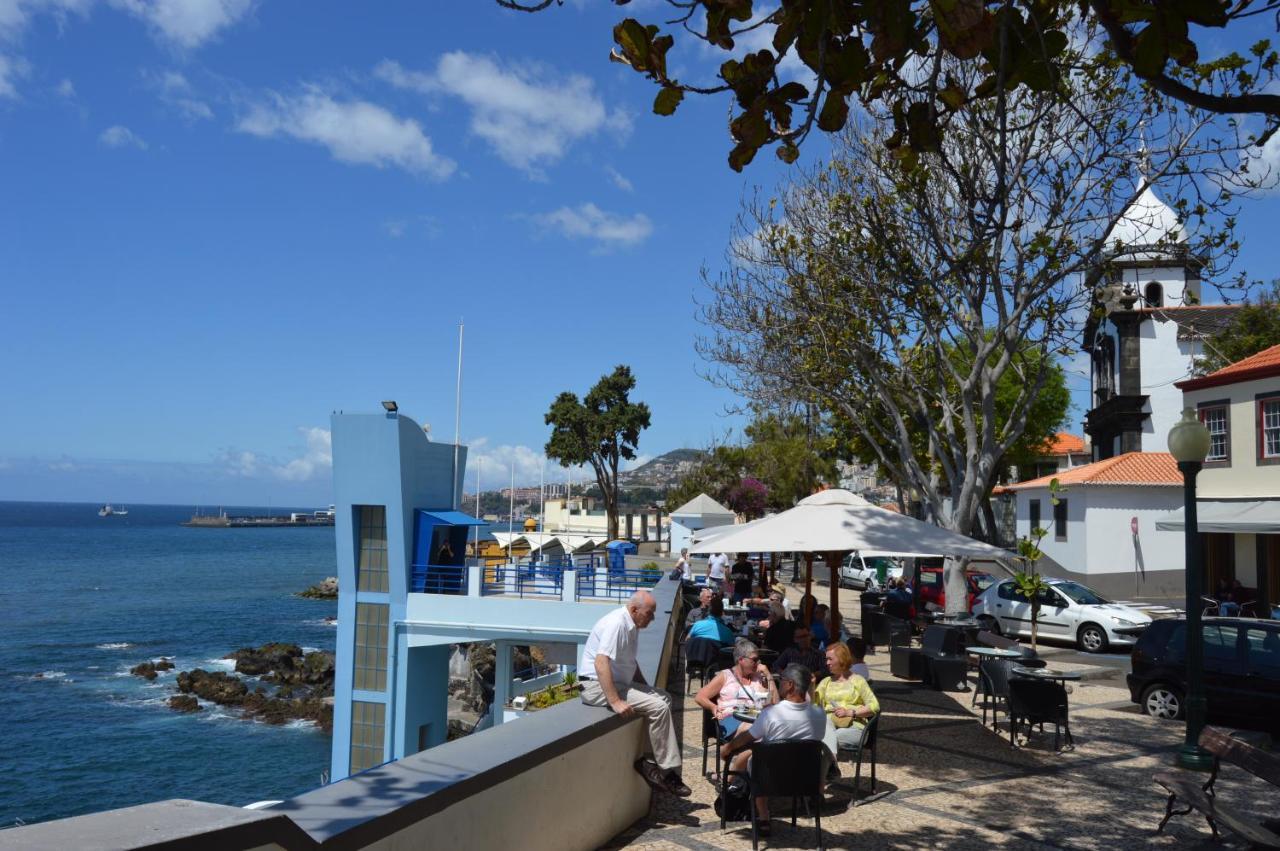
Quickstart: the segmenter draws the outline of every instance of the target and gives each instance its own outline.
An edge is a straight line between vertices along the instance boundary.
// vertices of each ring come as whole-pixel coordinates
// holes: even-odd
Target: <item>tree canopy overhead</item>
[[[909,157],[937,149],[952,116],[971,102],[995,99],[1018,89],[1068,96],[1062,80],[1079,62],[1071,43],[1088,42],[1166,97],[1213,113],[1263,116],[1260,144],[1280,127],[1280,95],[1268,91],[1280,62],[1269,38],[1259,38],[1248,51],[1201,62],[1201,46],[1270,18],[1280,29],[1280,0],[821,0],[668,0],[664,20],[626,18],[614,27],[612,60],[628,65],[660,86],[652,110],[671,116],[687,94],[731,93],[736,105],[728,126],[734,142],[728,163],[740,171],[763,146],[774,145],[781,160],[795,161],[799,146],[814,127],[830,133],[844,129],[854,102],[891,113],[896,130],[883,143]],[[700,40],[725,58],[714,81],[677,78],[667,58],[677,38]],[[946,71],[947,59],[969,64],[981,74],[968,86]],[[501,7],[538,12],[563,0],[496,0]],[[782,71],[784,63],[797,58],[811,76],[801,81]],[[769,46],[743,54],[738,42],[769,35]]]
[[[602,377],[581,400],[572,392],[562,392],[554,401],[545,417],[545,424],[552,426],[552,433],[545,447],[546,456],[567,465],[590,464],[600,488],[608,519],[608,533],[611,539],[618,538],[618,470],[621,459],[634,460],[640,432],[650,426],[650,412],[646,403],[630,401],[629,394],[636,385],[629,366],[619,365],[609,374]]]
[[[1204,341],[1204,355],[1196,361],[1196,374],[1208,374],[1280,343],[1280,279],[1271,281],[1270,288],[1259,293],[1256,299],[1248,301],[1239,308],[1228,325]]]

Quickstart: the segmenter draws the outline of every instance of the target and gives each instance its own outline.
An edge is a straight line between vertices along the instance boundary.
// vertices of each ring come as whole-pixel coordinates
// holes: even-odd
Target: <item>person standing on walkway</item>
[[[650,592],[640,590],[635,592],[625,605],[608,613],[595,624],[583,648],[578,673],[583,683],[582,702],[592,706],[607,706],[615,713],[626,719],[638,714],[648,720],[648,732],[653,759],[642,758],[636,761],[635,768],[652,788],[681,797],[688,797],[692,790],[683,783],[680,774],[682,760],[668,699],[648,685],[637,663],[638,632],[653,623],[656,611],[656,600]]]
[[[745,553],[739,553],[736,561],[732,566],[730,574],[732,580],[733,588],[731,600],[735,603],[739,603],[751,597],[755,574],[755,568]]]
[[[707,585],[722,592],[729,593],[725,588],[727,571],[729,563],[728,556],[724,553],[715,553],[710,557],[708,564]]]
[[[688,548],[682,548],[676,567],[679,571],[682,582],[691,583],[694,578],[693,573],[688,554]]]

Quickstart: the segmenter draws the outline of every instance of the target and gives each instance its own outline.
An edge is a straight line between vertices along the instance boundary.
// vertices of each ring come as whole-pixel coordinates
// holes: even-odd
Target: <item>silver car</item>
[[[874,591],[879,590],[880,583],[877,577],[881,568],[885,570],[886,579],[897,579],[903,575],[903,566],[899,560],[886,555],[879,555],[872,553],[863,554],[855,551],[844,558],[840,570],[840,586],[862,591]]]
[[[1094,653],[1105,652],[1111,645],[1130,646],[1135,643],[1137,634],[1153,620],[1148,614],[1132,607],[1109,602],[1091,589],[1074,581],[1048,578],[1048,587],[1042,592],[1038,622],[1038,634],[1040,638],[1060,639],[1076,643],[1081,650]],[[1031,602],[1019,593],[1013,579],[1007,579],[991,586],[974,601],[973,614],[990,631],[1010,636],[1031,637]]]

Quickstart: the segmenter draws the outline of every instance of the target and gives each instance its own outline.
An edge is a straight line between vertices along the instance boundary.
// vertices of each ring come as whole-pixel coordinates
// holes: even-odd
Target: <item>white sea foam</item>
[[[218,668],[230,672],[234,671],[236,660],[232,659],[219,658],[206,659],[203,666],[210,668]]]
[[[61,671],[45,671],[34,675],[30,678],[34,680],[40,679],[47,680],[56,680],[66,678],[67,674]]]
[[[319,619],[314,619],[304,620],[303,624],[310,626],[321,626],[336,627],[339,622],[335,619],[321,618]]]
[[[88,671],[89,670],[99,670],[101,666],[92,665],[90,666],[86,666]]]
[[[105,643],[96,645],[96,649],[107,650],[116,650],[132,648],[134,645],[128,642],[114,642],[112,643]]]

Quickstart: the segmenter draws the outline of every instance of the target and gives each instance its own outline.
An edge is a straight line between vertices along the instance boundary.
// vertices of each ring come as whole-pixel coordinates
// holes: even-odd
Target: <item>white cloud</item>
[[[74,85],[70,79],[63,79],[56,88],[56,91],[59,96],[70,99],[76,97],[76,93]]]
[[[108,147],[116,148],[131,147],[141,150],[146,150],[148,146],[144,140],[128,128],[121,125],[114,125],[103,131],[99,137],[99,141]]]
[[[127,11],[146,22],[155,34],[163,40],[185,49],[197,48],[246,16],[252,8],[253,0],[109,0],[113,6]]]
[[[542,177],[541,167],[558,162],[574,142],[609,129],[623,137],[630,132],[630,119],[624,111],[607,109],[589,77],[575,74],[559,77],[541,64],[505,65],[492,58],[455,51],[442,55],[433,73],[405,69],[394,61],[385,60],[375,68],[374,75],[394,86],[427,94],[446,94],[463,100],[471,109],[470,130],[487,142],[502,160],[534,177]]]
[[[632,192],[634,188],[632,182],[611,166],[605,166],[605,173],[616,187],[627,192]]]
[[[285,136],[322,145],[339,161],[383,167],[392,166],[439,181],[448,178],[457,167],[453,161],[436,153],[430,140],[416,121],[400,118],[382,107],[365,101],[337,101],[316,87],[310,87],[300,95],[288,97],[271,92],[265,103],[254,105],[236,126],[239,131],[262,137]]]
[[[328,474],[332,467],[331,435],[328,429],[317,427],[301,427],[297,430],[303,437],[305,446],[301,455],[288,461],[281,462],[268,458],[264,458],[252,451],[232,449],[223,450],[215,459],[215,465],[231,476],[243,478],[265,478],[296,482],[304,482]]]
[[[305,427],[298,429],[305,439],[305,450],[303,455],[289,461],[283,465],[273,466],[270,471],[279,478],[290,481],[307,481],[319,475],[327,475],[332,467],[332,458],[331,435],[328,429],[316,427]]]
[[[544,229],[555,231],[569,239],[586,239],[594,241],[600,248],[633,246],[647,239],[652,232],[652,224],[648,217],[641,213],[628,216],[607,212],[589,202],[573,208],[565,206],[550,212],[532,215],[529,219]]]
[[[160,99],[175,110],[185,119],[190,122],[213,119],[214,113],[208,104],[196,97],[192,86],[182,73],[172,70],[168,70],[157,74],[144,74],[151,86],[159,92]]]
[[[384,229],[389,237],[397,239],[405,235],[408,223],[403,220],[393,220],[384,222]]]
[[[0,98],[17,98],[18,94],[15,84],[17,79],[26,75],[27,69],[27,63],[19,57],[7,56],[0,53]],[[4,0],[0,0],[0,6],[3,5]]]

